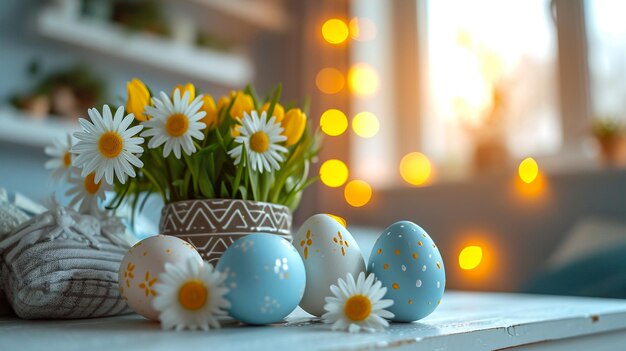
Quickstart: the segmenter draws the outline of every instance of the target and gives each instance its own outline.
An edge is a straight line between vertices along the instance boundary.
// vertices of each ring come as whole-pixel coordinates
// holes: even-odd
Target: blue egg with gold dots
[[[385,297],[394,301],[394,305],[387,309],[396,316],[391,320],[398,322],[409,322],[421,319],[432,313],[440,303],[445,287],[445,271],[441,255],[435,243],[421,227],[409,221],[400,221],[389,226],[378,238],[371,253],[368,264],[368,272],[373,273],[387,290]]]
[[[218,270],[227,274],[225,285],[230,289],[225,297],[231,304],[229,311],[230,316],[247,324],[267,324],[280,322],[297,307],[304,293],[306,280],[306,276],[304,264],[296,249],[286,240],[274,234],[257,233],[248,235],[239,239],[229,246],[220,259],[217,266]]]

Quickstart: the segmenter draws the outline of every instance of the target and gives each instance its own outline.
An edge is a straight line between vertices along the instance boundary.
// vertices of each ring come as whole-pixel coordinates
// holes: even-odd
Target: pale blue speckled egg
[[[249,324],[266,324],[279,322],[297,307],[304,293],[306,280],[306,275],[303,261],[297,251],[287,240],[272,234],[259,233],[249,235],[235,241],[225,252],[218,262],[217,269],[227,273],[226,286],[230,289],[225,298],[231,303],[229,314],[234,318]]]
[[[373,273],[388,290],[385,298],[394,300],[394,305],[387,309],[396,315],[392,321],[403,322],[409,322],[421,319],[432,313],[439,304],[445,289],[445,271],[441,255],[436,245],[427,233],[419,226],[409,221],[400,221],[389,226],[378,238],[371,253],[368,264],[368,272]]]

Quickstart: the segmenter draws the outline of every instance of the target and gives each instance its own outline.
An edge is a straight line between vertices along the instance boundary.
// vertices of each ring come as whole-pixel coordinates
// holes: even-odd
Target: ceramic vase
[[[174,202],[167,205],[162,209],[160,224],[160,230],[162,234],[175,236],[191,243],[198,251],[203,259],[214,265],[229,246],[238,239],[249,234],[262,232],[278,235],[291,241],[291,230],[292,216],[290,210],[285,206],[269,203],[243,200],[223,199],[207,199],[203,200],[189,200]]]

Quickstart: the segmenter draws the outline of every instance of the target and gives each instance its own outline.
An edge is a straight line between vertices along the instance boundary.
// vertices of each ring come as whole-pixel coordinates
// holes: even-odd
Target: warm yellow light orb
[[[350,69],[348,75],[348,80],[350,89],[355,95],[367,97],[372,95],[377,92],[379,85],[379,77],[377,72],[374,68],[367,64],[361,63],[356,63]]]
[[[352,123],[352,128],[357,135],[366,138],[370,138],[374,136],[378,133],[379,129],[379,121],[377,117],[373,113],[367,112],[360,112],[353,118]]]
[[[539,173],[538,163],[532,158],[528,157],[521,162],[518,169],[518,173],[521,180],[528,184],[532,183],[537,177]]]
[[[418,186],[422,185],[428,181],[431,175],[432,168],[430,160],[424,154],[417,152],[413,152],[408,154],[407,154],[401,159],[400,166],[400,173],[402,178],[409,184]]]
[[[320,119],[320,126],[322,131],[326,134],[330,136],[338,136],[344,133],[348,126],[348,120],[346,116],[342,111],[335,109],[330,109],[325,111],[322,115]]]
[[[483,256],[482,248],[479,246],[468,246],[463,248],[459,255],[459,265],[461,269],[466,270],[470,270],[474,269],[479,266],[482,260]]]
[[[323,24],[322,29],[322,34],[324,38],[328,43],[335,44],[339,44],[343,42],[348,38],[349,32],[348,26],[345,21],[335,18],[333,18],[328,20]]]
[[[345,84],[345,80],[342,72],[335,68],[327,67],[319,71],[316,76],[316,85],[319,90],[327,94],[333,94],[337,93],[342,90]]]
[[[354,207],[361,207],[365,205],[370,201],[372,194],[372,189],[370,185],[366,182],[361,180],[351,180],[346,186],[344,190],[344,196],[348,204]]]
[[[330,187],[340,187],[347,181],[349,173],[348,168],[344,162],[335,159],[331,159],[326,161],[321,165],[319,174],[322,183]]]
[[[350,20],[349,24],[350,34],[351,38],[360,41],[367,41],[375,39],[377,32],[376,24],[371,19],[363,17],[355,17]]]

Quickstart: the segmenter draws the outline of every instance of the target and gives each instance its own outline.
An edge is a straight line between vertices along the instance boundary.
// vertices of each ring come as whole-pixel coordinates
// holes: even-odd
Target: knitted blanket
[[[73,210],[55,205],[52,209],[34,217],[20,225],[0,241],[0,272],[2,288],[15,312],[22,319],[65,319],[103,317],[129,312],[128,307],[119,294],[117,279],[120,262],[130,245],[125,238],[125,227],[116,217],[102,218],[79,214]]]

